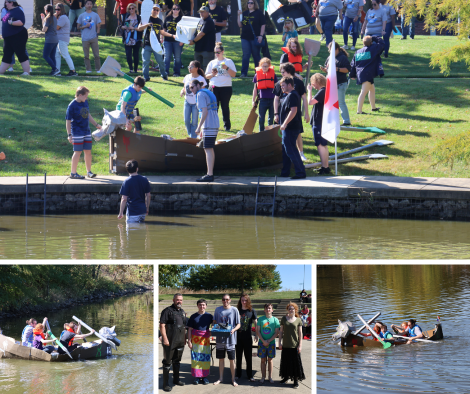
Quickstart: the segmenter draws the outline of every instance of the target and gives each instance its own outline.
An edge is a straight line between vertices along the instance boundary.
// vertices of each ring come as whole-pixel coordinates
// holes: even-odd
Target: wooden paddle
[[[369,324],[370,324],[375,321],[375,319],[381,315],[381,312],[378,313],[372,318],[366,323]],[[357,335],[361,332],[361,331],[365,329],[367,327],[364,325],[352,334]]]
[[[385,341],[378,336],[375,331],[374,332],[371,328],[362,317],[358,314],[358,317],[375,338],[383,344],[383,348],[386,349],[390,348],[392,345],[392,343],[388,342]]]
[[[397,335],[393,335],[394,338],[401,338],[409,340],[424,342],[429,343],[436,343],[438,342],[427,340],[429,339],[422,339],[416,338],[418,339],[413,339],[413,337],[408,337]]]
[[[115,350],[117,350],[117,348],[115,344],[112,341],[108,340],[96,331],[95,330],[94,334],[103,341],[105,342]],[[76,321],[91,332],[93,330],[88,325],[79,319],[75,316],[73,316],[73,319]]]

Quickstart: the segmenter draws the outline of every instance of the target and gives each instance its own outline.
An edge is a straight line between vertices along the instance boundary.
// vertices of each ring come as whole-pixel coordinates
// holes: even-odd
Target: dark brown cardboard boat
[[[5,336],[0,334],[0,358],[13,358],[29,360],[33,360],[53,362],[58,361],[72,361],[68,355],[55,353],[49,354],[41,350],[24,346],[15,342],[13,338]],[[112,355],[112,348],[106,343],[98,340],[91,343],[95,346],[89,347],[79,347],[70,353],[73,359],[74,360],[83,360],[90,359],[105,358]]]
[[[375,340],[370,337],[363,337],[359,335],[350,334],[347,338],[341,338],[341,346],[348,347],[372,347],[379,348],[383,349],[383,344]],[[440,340],[444,338],[441,324],[436,324],[434,329],[423,332],[426,340],[433,341]],[[406,341],[399,338],[395,338],[394,345],[401,345],[406,343]]]
[[[132,133],[119,128],[109,136],[110,157],[109,164],[109,170],[113,173],[119,173],[126,172],[125,163],[133,158],[139,162],[139,171],[207,170],[204,149],[196,147],[197,139],[168,140],[164,138]],[[215,158],[214,171],[225,169],[247,169],[282,166],[282,140],[278,125],[259,133],[252,133],[258,116],[253,108],[243,129],[248,135],[243,136],[214,146]]]

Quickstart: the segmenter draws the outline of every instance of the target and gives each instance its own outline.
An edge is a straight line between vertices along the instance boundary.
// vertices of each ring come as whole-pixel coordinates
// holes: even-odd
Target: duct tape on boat
[[[193,155],[187,154],[186,154],[186,157],[191,157],[192,159]]]
[[[166,156],[178,156],[178,154],[176,153],[167,153]]]

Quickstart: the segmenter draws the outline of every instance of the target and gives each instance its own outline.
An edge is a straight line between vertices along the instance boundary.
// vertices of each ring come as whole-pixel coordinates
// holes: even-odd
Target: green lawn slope
[[[468,168],[461,163],[455,162],[452,170],[447,166],[434,166],[433,150],[445,139],[469,131],[470,109],[470,75],[464,63],[455,64],[449,79],[429,66],[430,53],[455,45],[457,41],[454,37],[418,36],[413,40],[391,39],[391,56],[384,60],[385,77],[376,81],[377,106],[382,110],[372,115],[356,115],[356,103],[360,88],[352,80],[347,93],[347,102],[353,126],[375,126],[387,131],[385,135],[342,131],[338,140],[338,153],[381,139],[393,140],[394,145],[372,149],[364,153],[385,153],[389,159],[350,163],[338,166],[338,175],[372,175],[468,177]],[[50,175],[66,175],[70,173],[70,159],[73,150],[66,138],[65,111],[78,85],[86,85],[90,90],[89,102],[92,115],[101,122],[103,108],[114,110],[122,89],[130,83],[120,78],[84,75],[83,55],[80,39],[72,37],[69,49],[80,76],[74,78],[45,76],[50,70],[41,56],[44,39],[29,39],[28,45],[33,71],[31,77],[18,77],[19,64],[15,66],[16,72],[0,76],[2,94],[0,98],[0,151],[4,151],[8,158],[0,163],[0,173],[4,176],[38,175],[46,172]],[[183,78],[171,78],[166,83],[155,73],[151,73],[150,87],[176,105],[172,109],[149,95],[144,95],[138,104],[145,134],[156,135],[168,134],[176,138],[184,138],[186,134],[183,116],[183,99],[179,95]],[[250,109],[253,84],[250,79],[236,78],[233,83],[234,92],[230,104],[233,129],[231,133],[219,132],[219,137],[234,133],[242,128]],[[126,71],[125,53],[121,40],[113,37],[100,37],[100,51],[102,63],[108,54],[117,59]],[[93,145],[93,171],[101,175],[108,174],[108,144],[106,138]],[[241,67],[241,45],[238,37],[223,37],[227,57],[234,59],[239,75]],[[319,161],[309,124],[304,124],[304,152],[311,162]],[[281,54],[281,36],[270,36],[269,41],[273,63],[277,65]],[[219,171],[216,175],[256,175],[267,176],[276,175],[279,171]],[[317,71],[318,64],[323,64],[328,54],[323,42],[321,51],[313,60],[313,72]],[[187,66],[193,55],[193,48],[187,48],[183,54],[183,64]],[[371,112],[367,100],[363,111]],[[62,60],[62,70],[68,72],[66,64]],[[80,162],[79,171],[84,172],[84,163]],[[254,69],[251,63],[249,75],[253,75]],[[188,170],[187,175],[201,175]],[[187,73],[186,69],[181,71],[182,77]],[[315,173],[308,169],[308,177]]]

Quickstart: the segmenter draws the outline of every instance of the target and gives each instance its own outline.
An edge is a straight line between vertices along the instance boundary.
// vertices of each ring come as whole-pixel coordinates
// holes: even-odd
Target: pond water
[[[22,394],[63,393],[85,394],[94,393],[106,394],[110,393],[145,394],[153,392],[153,292],[147,292],[143,294],[133,295],[107,300],[101,303],[88,304],[47,314],[53,334],[59,336],[63,329],[63,323],[72,321],[73,314],[97,331],[102,327],[116,326],[115,331],[122,343],[110,357],[103,359],[68,362],[54,362],[32,361],[17,359],[0,359],[0,393]],[[21,318],[7,319],[0,319],[0,326],[4,335],[20,340],[25,321],[32,316],[27,315]],[[42,323],[44,316],[36,314],[33,317]],[[87,340],[96,340],[97,336],[90,336]],[[82,333],[88,333],[87,329],[82,329]]]
[[[383,392],[406,393],[469,393],[469,360],[470,340],[467,334],[470,310],[470,266],[458,265],[356,265],[336,266],[319,266],[317,270],[317,392],[346,393]],[[438,315],[441,321],[445,339],[434,343],[418,343],[393,347],[387,350],[374,348],[345,348],[332,341],[331,335],[335,333],[339,321],[350,320],[357,328],[361,325],[357,313],[367,321],[378,312],[383,313],[378,319],[389,327],[392,323],[397,325],[410,318],[414,318],[423,330],[433,329]]]
[[[203,259],[372,259],[427,259],[444,258],[451,259],[470,258],[470,245],[468,238],[470,223],[460,222],[349,218],[335,217],[284,217],[224,215],[201,215],[197,214],[149,216],[145,224],[138,224],[128,227],[114,215],[93,215],[8,216],[0,216],[0,259],[178,259],[182,258]]]

